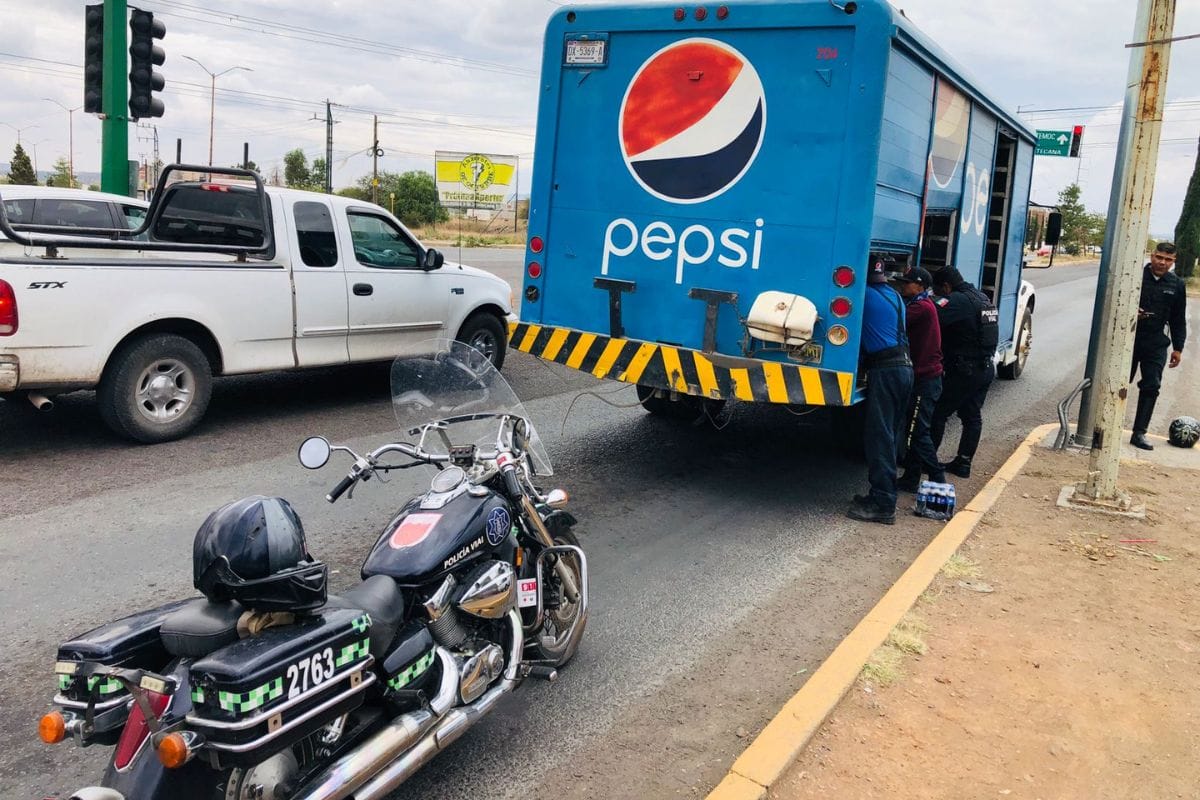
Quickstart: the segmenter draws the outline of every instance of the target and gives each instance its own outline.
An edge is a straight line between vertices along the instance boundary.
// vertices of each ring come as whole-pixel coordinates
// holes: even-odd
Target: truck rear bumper
[[[717,400],[736,399],[753,402],[819,406],[845,406],[853,403],[854,375],[806,366],[702,352],[670,345],[619,338],[565,328],[514,322],[509,325],[510,347],[596,376]]]
[[[10,392],[16,390],[20,382],[20,372],[19,357],[15,355],[0,354],[0,392]]]

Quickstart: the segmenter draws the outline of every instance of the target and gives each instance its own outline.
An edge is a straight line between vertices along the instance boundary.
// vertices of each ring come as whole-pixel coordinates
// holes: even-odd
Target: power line
[[[385,123],[396,125],[408,124],[429,127],[447,127],[532,138],[533,132],[427,118],[403,111],[345,106],[344,112],[362,115],[374,115],[402,121]],[[237,104],[284,110],[309,111],[323,108],[324,102],[265,93],[221,87],[217,89],[217,94],[225,101]],[[4,52],[0,52],[0,57],[36,62],[28,65],[5,65],[9,68],[25,71],[34,71],[66,77],[77,77],[82,71],[81,65]],[[210,87],[195,83],[171,79],[164,93],[203,98],[209,97]],[[65,67],[74,71],[59,70],[55,67]],[[438,112],[423,112],[431,115]]]
[[[158,13],[192,21],[287,39],[315,43],[379,55],[394,55],[415,60],[484,71],[535,77],[536,71],[504,64],[452,55],[376,41],[356,36],[333,33],[217,9],[171,0],[156,0],[156,4],[178,9],[174,11],[158,9]],[[231,22],[222,22],[217,18],[227,19]]]

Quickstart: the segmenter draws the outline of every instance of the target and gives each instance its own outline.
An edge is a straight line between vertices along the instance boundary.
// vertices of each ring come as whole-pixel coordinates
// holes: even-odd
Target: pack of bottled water
[[[955,486],[949,483],[938,483],[930,481],[922,481],[917,491],[915,515],[938,520],[948,520],[955,514],[956,505]]]

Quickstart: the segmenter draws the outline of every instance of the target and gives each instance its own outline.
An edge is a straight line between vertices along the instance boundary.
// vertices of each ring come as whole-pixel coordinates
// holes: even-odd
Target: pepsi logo
[[[761,146],[765,130],[766,105],[763,84],[753,65],[739,51],[721,42],[701,37],[674,43],[652,55],[634,75],[623,99],[619,120],[619,134],[624,160],[633,177],[650,194],[670,202],[687,204],[708,201],[732,187],[750,168]]]

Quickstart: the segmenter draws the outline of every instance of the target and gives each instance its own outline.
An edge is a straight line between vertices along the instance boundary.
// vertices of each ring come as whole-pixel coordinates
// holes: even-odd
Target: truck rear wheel
[[[468,318],[456,336],[456,340],[469,345],[482,353],[490,360],[497,370],[501,369],[505,359],[507,340],[503,321],[493,314],[483,311],[475,314]]]
[[[143,443],[157,443],[179,438],[190,432],[204,416],[211,396],[212,382],[211,367],[205,354],[189,339],[173,334],[152,334],[128,342],[112,355],[98,389],[99,409],[104,422],[116,433]]]

